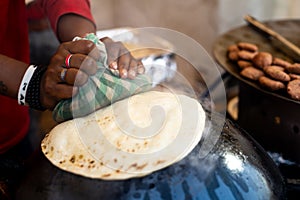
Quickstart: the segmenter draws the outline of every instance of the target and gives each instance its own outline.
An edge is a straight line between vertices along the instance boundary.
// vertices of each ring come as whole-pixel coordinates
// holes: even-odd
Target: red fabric
[[[46,17],[42,9],[41,9],[36,2],[31,2],[31,3],[27,5],[27,12],[28,20],[40,20],[45,18]]]
[[[25,0],[0,0],[0,53],[24,62],[29,63],[29,50],[27,17]],[[6,97],[0,96],[0,153],[4,152],[22,140],[28,131],[30,121],[27,107],[21,106],[18,105],[16,100],[10,99]],[[90,4],[88,0],[38,0],[43,12],[47,15],[54,30],[56,33],[56,24],[61,16],[64,14],[71,13],[81,15],[92,21],[94,21],[90,12]]]
[[[29,62],[29,51],[28,36],[26,18],[26,9],[24,0],[0,0],[0,22],[1,26],[0,30],[0,53],[24,62]],[[23,106],[19,106],[16,100],[10,99],[4,96],[0,96],[0,107],[1,105],[0,114],[0,154],[6,151],[10,148],[18,143],[26,134],[28,130],[29,124],[29,119],[28,108]]]
[[[90,11],[90,1],[88,0],[38,0],[37,2],[44,11],[50,21],[51,26],[55,34],[56,32],[57,34],[57,23],[60,17],[65,14],[72,13],[80,15],[88,19],[93,22],[94,22],[94,20]]]

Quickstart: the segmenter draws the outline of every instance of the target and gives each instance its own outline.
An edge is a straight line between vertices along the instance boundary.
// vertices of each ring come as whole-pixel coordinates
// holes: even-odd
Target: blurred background
[[[246,14],[250,14],[260,20],[264,20],[288,18],[299,18],[300,14],[299,9],[300,5],[300,1],[294,0],[206,0],[191,0],[187,1],[175,0],[153,0],[149,1],[143,0],[91,0],[91,7],[97,24],[98,30],[109,29],[119,27],[163,27],[178,31],[185,34],[199,42],[208,52],[211,52],[213,42],[218,35],[237,26],[245,24],[243,18]]]

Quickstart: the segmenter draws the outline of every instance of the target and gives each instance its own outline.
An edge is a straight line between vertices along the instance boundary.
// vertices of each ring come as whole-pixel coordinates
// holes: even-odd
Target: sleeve
[[[29,3],[27,6],[27,16],[29,21],[32,20],[40,20],[45,18],[45,16],[42,9],[38,6],[36,2],[32,1],[34,2]]]
[[[90,6],[90,1],[88,0],[36,0],[39,5],[43,10],[45,14],[48,18],[52,28],[55,33],[57,33],[57,24],[60,17],[66,14],[70,14],[71,13],[79,15],[91,21],[95,24],[95,22],[91,13]]]

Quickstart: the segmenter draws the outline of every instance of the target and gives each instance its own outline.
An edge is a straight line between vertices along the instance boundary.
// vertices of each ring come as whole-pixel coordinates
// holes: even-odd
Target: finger
[[[140,61],[138,61],[137,68],[138,68],[137,71],[138,74],[144,74],[145,72],[145,68],[142,62]]]
[[[114,70],[118,69],[118,66],[116,61],[118,57],[119,52],[119,48],[120,44],[117,44],[120,42],[114,42],[111,38],[107,37],[104,37],[99,40],[104,43],[106,48],[107,54],[107,63],[109,67],[109,68],[116,69]]]
[[[72,56],[70,60],[69,61],[69,66],[72,68],[80,69],[81,70],[89,75],[94,75],[97,71],[97,64],[95,60],[89,56],[86,56],[82,54],[72,54]]]
[[[56,91],[56,97],[58,100],[71,98],[72,97],[77,94],[78,90],[78,87],[65,84],[57,84],[55,89]]]
[[[102,37],[104,38],[100,38],[100,41],[106,44],[109,43],[115,42],[110,38],[108,37]]]
[[[76,53],[88,55],[94,59],[98,61],[101,55],[95,44],[91,41],[87,40],[76,40],[78,41],[66,42],[60,45],[59,50],[59,51],[63,51],[65,57],[66,56],[69,54],[78,54]]]
[[[120,73],[120,77],[123,78],[127,78],[128,76],[128,71],[131,59],[131,55],[128,51],[128,53],[122,54],[118,59],[118,68]]]
[[[62,71],[60,73],[60,78],[62,83],[66,83],[70,85],[80,86],[84,85],[87,81],[88,79],[88,75],[80,70],[73,68],[69,68],[71,69],[62,69]],[[61,73],[64,72],[65,71],[63,79]]]
[[[41,85],[42,89],[40,90],[41,94],[40,96],[42,105],[46,108],[53,110],[57,103],[62,99],[66,99],[70,98],[78,93],[78,87],[65,84],[60,84],[54,81],[55,80],[49,77],[44,77],[42,82]]]
[[[111,63],[109,64],[109,68],[116,70],[118,69],[118,65],[116,61],[111,60],[107,63]]]
[[[136,64],[138,64],[136,60],[134,59],[132,59],[129,66],[128,73],[128,78],[130,79],[134,79],[136,77],[137,73],[138,65]]]
[[[118,65],[117,61],[119,56],[121,47],[119,42],[115,42],[113,43],[109,43],[107,44],[106,42],[107,59],[107,64],[108,64],[110,68],[114,69],[118,69]]]

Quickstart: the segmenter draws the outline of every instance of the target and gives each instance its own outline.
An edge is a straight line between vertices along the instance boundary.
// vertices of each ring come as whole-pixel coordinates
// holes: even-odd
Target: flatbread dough
[[[205,113],[198,101],[185,95],[178,95],[167,92],[150,91],[127,98],[95,112],[85,117],[75,119],[61,123],[52,129],[42,141],[42,150],[46,157],[56,166],[66,171],[88,177],[109,180],[119,180],[142,176],[166,167],[184,158],[200,141],[205,124]]]

